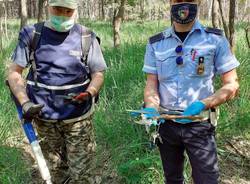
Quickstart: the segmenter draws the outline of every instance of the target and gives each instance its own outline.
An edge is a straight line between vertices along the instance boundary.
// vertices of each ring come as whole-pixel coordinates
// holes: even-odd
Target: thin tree
[[[114,45],[115,47],[119,47],[121,42],[120,37],[120,29],[122,21],[123,21],[125,9],[126,0],[119,0],[120,2],[118,8],[115,8],[114,12],[113,21],[113,31]],[[115,3],[118,3],[118,0],[115,0]]]
[[[223,26],[226,37],[229,38],[229,32],[226,19],[223,9],[222,3],[221,0],[218,0],[220,13],[221,15]]]
[[[230,0],[230,4],[229,17],[229,42],[231,46],[231,48],[234,52],[235,40],[235,20],[236,4],[236,0]]]
[[[3,28],[3,7],[2,9],[3,4],[2,6],[3,2],[1,0],[0,3],[0,51],[4,50],[3,49],[3,40],[4,34],[3,31],[4,33]]]
[[[123,20],[124,16],[126,0],[120,0],[120,4],[117,9],[116,7],[115,9],[113,19],[113,27],[114,41],[114,45],[115,47],[119,47],[121,43],[120,32],[121,24]],[[115,3],[118,3],[118,0],[115,0]]]
[[[219,5],[217,0],[212,0],[212,24],[214,28],[219,28],[220,26],[220,20],[219,9]]]
[[[219,6],[220,11],[223,24],[224,31],[226,36],[229,41],[231,48],[232,51],[234,51],[235,41],[235,20],[236,4],[236,0],[230,0],[229,7],[229,18],[228,23],[227,23],[223,9],[222,3],[221,1],[223,0],[218,0]]]
[[[8,14],[7,16],[7,11],[6,4],[7,6],[7,1],[3,0],[0,0],[0,50],[4,49],[3,48],[3,38],[4,38],[8,40],[8,33],[7,18]]]
[[[38,12],[37,21],[40,22],[45,18],[43,18],[44,6],[44,2],[46,1],[42,0],[39,0],[38,3]]]
[[[248,47],[250,50],[250,42],[249,38],[250,26],[249,26],[244,29],[245,31],[245,35]]]
[[[21,15],[20,13],[21,21],[21,25],[20,29],[26,25],[27,25],[28,18],[27,9],[27,0],[21,0],[20,7],[21,12],[20,10]]]

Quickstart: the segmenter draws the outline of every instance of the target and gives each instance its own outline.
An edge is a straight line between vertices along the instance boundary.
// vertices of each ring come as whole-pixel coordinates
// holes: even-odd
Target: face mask
[[[173,20],[174,21],[180,24],[187,24],[195,20],[196,16],[197,16],[197,12],[198,6],[197,4],[185,3],[182,3],[178,4],[172,5],[171,10],[171,16]]]
[[[71,17],[61,16],[50,15],[50,19],[49,21],[50,27],[51,27],[57,31],[60,32],[66,32],[70,30],[74,25],[75,21],[75,19]]]

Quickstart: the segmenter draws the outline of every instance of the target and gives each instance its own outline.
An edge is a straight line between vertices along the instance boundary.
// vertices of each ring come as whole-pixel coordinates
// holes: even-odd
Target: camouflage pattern
[[[48,162],[48,165],[51,173],[53,184],[92,184],[96,183],[94,174],[93,170],[95,167],[95,151],[96,145],[94,136],[94,132],[92,122],[92,117],[78,122],[72,123],[67,123],[60,121],[55,123],[40,121],[42,120],[35,120],[35,124],[40,141],[41,140],[40,144],[45,157]]]

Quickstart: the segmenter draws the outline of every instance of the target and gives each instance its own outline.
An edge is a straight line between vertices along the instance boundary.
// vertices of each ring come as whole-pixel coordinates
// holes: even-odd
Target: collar
[[[200,32],[203,28],[201,24],[198,20],[196,20],[191,30],[190,29],[190,33],[191,33],[195,31],[200,30]],[[171,36],[176,35],[174,29],[173,25],[172,27],[165,30],[164,33],[165,38],[167,38]]]

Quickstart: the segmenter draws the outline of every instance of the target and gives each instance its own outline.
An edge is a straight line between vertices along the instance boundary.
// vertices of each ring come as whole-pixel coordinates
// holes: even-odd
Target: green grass
[[[112,28],[110,23],[106,22],[98,22],[83,21],[84,24],[92,28],[102,40],[102,46],[105,58],[108,64],[109,68],[106,73],[105,84],[101,93],[99,102],[95,116],[95,124],[98,147],[98,157],[102,160],[103,149],[110,154],[110,160],[109,170],[116,170],[120,179],[120,183],[135,184],[154,184],[163,183],[162,168],[158,150],[150,150],[148,144],[148,137],[143,126],[134,125],[132,121],[125,109],[136,109],[141,106],[143,99],[143,90],[145,83],[145,77],[142,70],[145,48],[148,37],[157,33],[165,29],[170,23],[163,21],[142,23],[130,22],[123,24],[121,35],[122,39],[122,44],[120,48],[116,49],[112,47],[113,43],[112,38]],[[232,138],[239,135],[246,139],[250,140],[249,122],[250,116],[250,96],[249,92],[250,68],[249,61],[250,53],[246,46],[243,30],[237,28],[237,47],[236,54],[241,63],[241,67],[238,70],[241,86],[240,97],[226,104],[221,107],[221,115],[219,125],[217,129],[220,144],[220,148],[223,152],[223,142],[225,138]],[[4,84],[4,78],[5,72],[3,66],[0,70],[1,81],[0,86],[1,113],[0,111],[0,139],[3,143],[8,138],[17,134],[16,132],[20,132],[13,105],[10,103],[10,99]],[[5,61],[10,55],[14,47],[18,29],[15,22],[9,25],[14,31],[9,35],[14,35],[6,42],[4,52],[1,52],[0,57],[1,62]],[[8,170],[1,170],[0,181],[2,177],[13,177],[18,181],[26,181],[21,179],[23,174],[17,172],[9,173]],[[15,150],[13,156],[10,153],[9,160],[14,161],[21,156],[19,151],[13,148],[0,147],[0,151],[6,152]],[[8,168],[9,162],[0,156],[0,167]],[[13,166],[15,171],[20,167],[25,168],[25,163],[20,161]],[[186,164],[186,168],[185,177],[188,182],[190,179],[190,167]],[[8,180],[4,180],[4,184],[8,184]]]
[[[1,184],[28,184],[29,181],[31,176],[30,175],[30,171],[29,173],[27,167],[24,163],[21,156],[21,151],[14,148],[0,146],[0,178]]]

